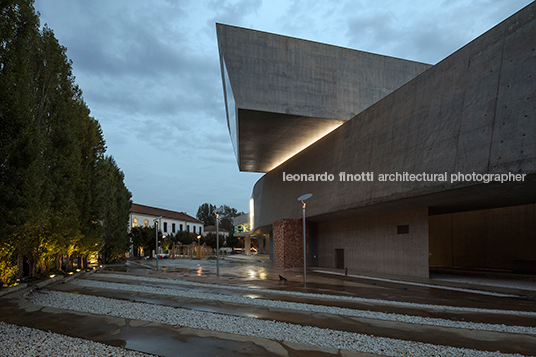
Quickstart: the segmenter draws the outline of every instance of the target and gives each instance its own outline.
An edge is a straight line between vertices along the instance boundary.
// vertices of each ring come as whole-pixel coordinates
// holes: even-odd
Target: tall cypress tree
[[[44,143],[35,114],[38,103],[36,92],[36,56],[40,38],[38,18],[35,13],[32,1],[3,1],[0,8],[0,101],[0,118],[2,130],[0,130],[0,210],[0,257],[2,267],[9,271],[14,267],[14,253],[19,257],[32,252],[34,247],[29,237],[43,232],[47,215],[47,196],[44,189],[44,174],[43,149]],[[20,275],[23,271],[22,265],[18,267]]]
[[[105,212],[104,221],[104,230],[102,256],[103,262],[110,262],[124,254],[130,246],[130,240],[128,234],[128,222],[131,203],[131,194],[124,184],[124,174],[118,167],[113,157],[107,156],[101,163],[101,169],[104,174],[104,178],[105,186],[103,191]]]
[[[72,63],[66,55],[66,48],[60,45],[51,29],[45,26],[41,31],[32,0],[5,0],[0,3],[0,256],[0,280],[5,283],[18,269],[17,276],[32,275],[39,269],[44,271],[58,263],[65,256],[86,257],[97,252],[104,246],[104,254],[110,257],[120,256],[128,249],[127,228],[131,194],[124,184],[124,177],[112,157],[104,157],[105,145],[102,130],[97,120],[92,117],[72,74]]]

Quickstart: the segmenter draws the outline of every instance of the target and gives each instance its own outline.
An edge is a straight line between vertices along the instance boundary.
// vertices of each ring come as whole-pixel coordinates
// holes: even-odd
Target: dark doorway
[[[339,269],[344,269],[344,249],[335,249],[336,255],[336,268]]]

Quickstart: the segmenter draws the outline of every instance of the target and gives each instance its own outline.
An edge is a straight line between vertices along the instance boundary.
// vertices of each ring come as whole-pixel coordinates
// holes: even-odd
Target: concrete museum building
[[[433,66],[415,62],[221,24],[216,24],[228,126],[240,171],[266,172],[254,186],[250,203],[251,235],[261,237],[266,241],[275,267],[283,269],[303,267],[301,204],[296,198],[308,192],[314,195],[306,201],[308,266],[345,268],[354,273],[389,274],[428,277],[430,267],[481,269],[536,273],[536,3],[533,3]]]

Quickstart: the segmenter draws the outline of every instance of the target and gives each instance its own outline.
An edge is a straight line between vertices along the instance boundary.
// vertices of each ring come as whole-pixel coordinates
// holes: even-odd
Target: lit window
[[[149,227],[149,222],[146,218],[144,221],[144,227]]]
[[[134,228],[138,226],[138,220],[137,218],[133,218],[133,220],[132,227]]]

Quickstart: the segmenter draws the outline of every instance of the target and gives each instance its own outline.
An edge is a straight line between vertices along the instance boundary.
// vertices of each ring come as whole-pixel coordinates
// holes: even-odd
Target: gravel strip
[[[62,309],[68,308],[75,311],[126,318],[221,332],[242,335],[313,345],[378,354],[388,356],[469,356],[473,357],[490,356],[522,356],[518,354],[506,354],[498,352],[483,351],[435,345],[426,343],[400,340],[321,328],[310,326],[305,326],[275,321],[260,320],[253,318],[232,316],[165,306],[131,302],[114,299],[54,291],[50,291],[46,293],[35,293],[30,296],[30,301],[35,304]]]
[[[134,280],[158,283],[175,284],[216,289],[269,293],[274,294],[312,298],[339,300],[366,303],[390,305],[438,310],[443,311],[455,311],[504,314],[536,317],[536,312],[528,311],[488,309],[441,305],[423,304],[407,302],[364,298],[324,294],[295,292],[280,290],[273,290],[240,286],[205,283],[194,282],[180,279],[164,278],[148,277],[132,275],[110,274],[103,274],[99,276],[128,280]],[[99,275],[93,274],[91,278],[98,278]]]
[[[101,343],[44,331],[37,329],[10,324],[0,321],[0,356],[18,357],[45,356],[104,356],[113,357],[117,356],[134,357],[150,357],[155,356],[149,354],[133,351],[118,347],[110,346]]]
[[[169,288],[165,288],[106,282],[86,280],[78,280],[73,283],[80,286],[116,290],[151,293],[162,295],[186,297],[187,298],[212,300],[235,303],[293,310],[294,311],[306,311],[347,316],[351,316],[372,319],[376,319],[416,324],[481,330],[525,334],[536,334],[536,328],[532,327],[518,326],[509,326],[502,324],[496,324],[478,323],[463,321],[454,321],[445,319],[406,315],[400,314],[379,312],[310,304],[258,299],[240,296],[232,296],[214,293],[208,293],[193,291],[183,291]]]

